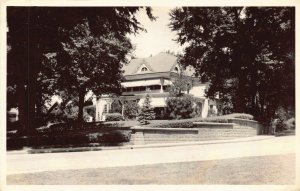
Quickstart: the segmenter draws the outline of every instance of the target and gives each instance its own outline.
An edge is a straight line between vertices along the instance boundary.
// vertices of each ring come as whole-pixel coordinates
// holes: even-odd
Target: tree
[[[125,118],[128,119],[134,119],[138,116],[140,108],[139,104],[137,102],[133,101],[129,101],[131,100],[127,101],[128,102],[124,103],[124,113],[123,113]]]
[[[149,94],[146,94],[144,98],[144,102],[140,112],[137,118],[138,121],[143,125],[149,124],[149,120],[151,120],[155,119],[155,113],[151,105],[151,100],[150,100],[151,98]]]
[[[58,62],[60,67],[59,88],[68,92],[73,95],[77,96],[79,101],[78,103],[79,109],[78,120],[82,121],[83,113],[84,99],[87,92],[90,91],[97,95],[116,93],[121,89],[120,85],[122,77],[121,69],[122,65],[128,62],[126,57],[132,48],[130,41],[125,37],[118,37],[118,39],[114,33],[111,33],[97,37],[92,35],[89,27],[87,23],[77,25],[74,29],[70,31],[70,41],[63,43],[63,52],[58,55]]]
[[[192,78],[189,76],[185,75],[185,73],[180,70],[178,74],[174,77],[172,81],[172,85],[168,89],[170,96],[175,97],[179,97],[184,95],[184,92],[189,93],[190,89],[192,88],[193,82]]]
[[[186,75],[184,71],[184,67],[181,67],[180,69],[172,81],[172,85],[169,87],[168,92],[169,90],[169,95],[166,100],[167,112],[168,116],[172,119],[176,119],[191,118],[193,113],[193,102],[194,102],[191,96],[186,94],[189,94],[189,90],[191,89],[193,85],[193,81],[192,77]]]
[[[62,52],[63,48],[61,42],[65,42],[69,40],[68,31],[72,29],[79,24],[86,22],[88,23],[92,34],[97,36],[106,35],[111,32],[120,40],[128,33],[136,33],[141,30],[144,30],[137,20],[135,16],[140,7],[50,7],[8,7],[7,11],[8,33],[8,47],[10,47],[8,54],[8,86],[15,87],[16,91],[17,103],[20,115],[20,122],[23,126],[23,131],[29,134],[34,128],[33,122],[36,113],[35,108],[43,105],[36,102],[43,101],[40,98],[41,94],[37,86],[37,81],[38,75],[41,71],[43,55],[49,53]],[[147,7],[146,11],[150,19],[155,19],[151,13],[151,8]]]
[[[182,95],[184,96],[176,97],[168,97],[166,101],[167,112],[169,117],[172,119],[185,119],[193,117],[193,100],[191,96],[189,95]]]
[[[109,113],[118,113],[122,114],[122,110],[123,106],[121,102],[122,101],[118,99],[114,99],[114,100],[111,105],[111,110],[110,108]]]
[[[180,63],[186,66],[191,65],[195,68],[197,76],[203,81],[209,82],[208,96],[213,98],[218,92],[221,99],[226,105],[231,106],[235,112],[243,112],[253,114],[257,119],[266,124],[269,124],[277,108],[281,105],[295,105],[295,64],[294,60],[295,48],[295,9],[290,7],[217,7],[209,8],[187,7],[173,9],[170,14],[171,18],[170,26],[172,30],[177,32],[177,39],[178,43],[187,45],[182,56],[180,58]]]

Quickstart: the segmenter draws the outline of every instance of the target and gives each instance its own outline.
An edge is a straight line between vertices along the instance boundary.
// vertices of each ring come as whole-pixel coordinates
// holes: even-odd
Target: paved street
[[[254,141],[237,142],[229,143],[216,144],[183,146],[155,148],[144,148],[128,150],[112,150],[83,152],[61,153],[35,154],[7,154],[7,174],[9,175],[13,174],[63,170],[69,170],[95,168],[117,167],[169,163],[181,162],[204,161],[233,158],[257,156],[282,155],[291,154],[295,153],[295,136],[287,136],[285,137],[269,137],[265,139]]]

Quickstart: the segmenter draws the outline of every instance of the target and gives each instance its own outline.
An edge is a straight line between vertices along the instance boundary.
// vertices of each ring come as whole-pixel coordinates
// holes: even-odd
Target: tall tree
[[[8,57],[8,86],[15,87],[17,97],[20,116],[20,122],[23,126],[23,130],[28,134],[34,127],[35,107],[42,105],[35,102],[42,100],[38,91],[37,83],[38,75],[41,70],[42,66],[43,55],[50,52],[62,51],[63,49],[61,42],[69,41],[68,31],[84,21],[88,23],[92,34],[99,36],[112,32],[120,39],[126,34],[131,33],[136,33],[143,28],[137,20],[135,16],[140,7],[54,7],[7,7],[8,34],[8,44],[11,48]],[[155,19],[151,13],[151,7],[146,9],[148,15],[151,19]]]
[[[179,97],[183,95],[185,93],[183,92],[189,93],[190,89],[191,89],[193,84],[193,80],[192,77],[186,75],[185,72],[181,71],[183,70],[181,68],[180,71],[177,73],[179,74],[175,74],[173,80],[172,79],[172,84],[169,88],[168,90],[171,97]]]
[[[269,123],[279,105],[290,105],[294,106],[295,92],[294,79],[295,73],[294,69],[295,65],[294,58],[295,44],[295,9],[291,7],[217,7],[209,8],[187,7],[173,9],[170,14],[171,18],[170,28],[177,33],[177,41],[181,44],[187,44],[184,53],[180,59],[181,64],[194,66],[197,75],[204,81],[208,81],[210,85],[207,96],[214,97],[218,92],[222,100],[233,106],[233,111],[251,113],[262,122]],[[292,98],[288,101],[286,97]],[[277,79],[281,79],[280,83]]]
[[[73,30],[70,31],[70,40],[63,44],[63,52],[58,55],[58,62],[60,74],[59,77],[59,88],[79,98],[79,104],[78,102],[79,110],[78,118],[81,122],[83,118],[83,113],[84,99],[87,92],[90,91],[97,95],[116,93],[121,89],[120,85],[122,77],[121,69],[122,65],[128,62],[127,57],[128,53],[133,49],[129,39],[124,36],[117,37],[115,33],[112,32],[105,35],[97,36],[92,35],[88,23],[78,24]]]
[[[137,119],[142,125],[146,125],[150,123],[149,120],[154,120],[155,118],[155,113],[152,106],[151,105],[151,98],[149,94],[146,94],[144,98],[144,102],[139,113],[137,117]]]

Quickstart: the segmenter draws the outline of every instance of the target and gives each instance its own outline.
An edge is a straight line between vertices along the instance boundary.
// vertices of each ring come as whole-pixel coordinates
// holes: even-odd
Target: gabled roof
[[[142,64],[144,64],[150,68],[152,70],[147,72],[148,73],[164,72],[168,72],[172,70],[175,64],[176,66],[177,62],[177,58],[176,57],[172,55],[167,53],[162,52],[154,56],[146,58],[139,58],[131,60],[129,64],[125,65],[122,69],[124,70],[124,76],[129,75],[134,75]]]

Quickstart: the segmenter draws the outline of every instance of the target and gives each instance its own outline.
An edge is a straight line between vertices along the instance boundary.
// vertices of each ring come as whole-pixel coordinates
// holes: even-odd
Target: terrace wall
[[[255,136],[260,134],[260,126],[258,122],[250,120],[237,120],[233,119],[228,123],[218,123],[198,122],[194,122],[194,128],[166,128],[146,127],[142,127],[138,126],[130,128],[132,131],[130,140],[131,144],[140,144],[163,143],[179,142],[192,141],[205,141],[210,140],[231,139],[245,137]]]

